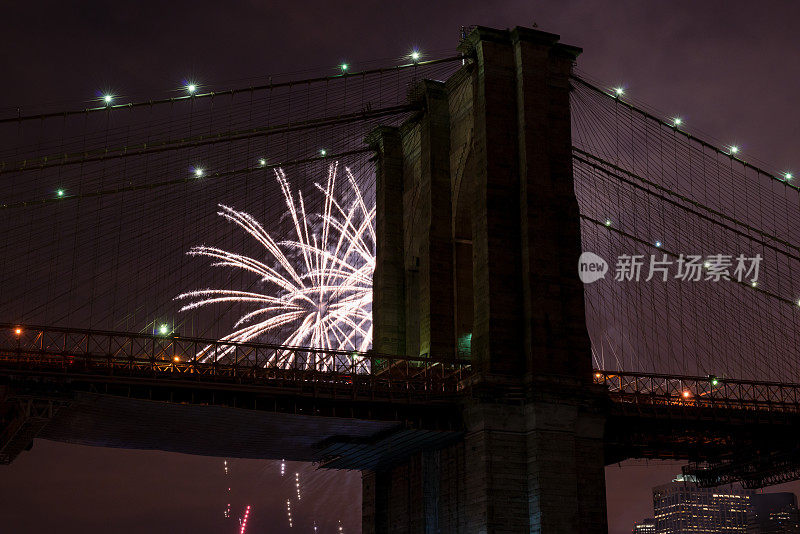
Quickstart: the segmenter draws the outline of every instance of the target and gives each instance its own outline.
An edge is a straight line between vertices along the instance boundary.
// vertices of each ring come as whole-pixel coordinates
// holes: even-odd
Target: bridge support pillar
[[[574,396],[568,401],[560,395],[540,396],[537,400],[515,404],[476,402],[465,407],[466,432],[462,441],[438,451],[424,452],[390,468],[364,474],[362,531],[366,534],[402,533],[406,534],[549,533],[576,532],[591,534],[607,533],[603,443],[604,419],[589,398],[578,402]]]
[[[415,356],[425,355],[452,359],[455,355],[453,304],[453,248],[450,179],[450,131],[448,94],[444,83],[424,80],[412,89],[411,97],[424,111],[400,128],[379,127],[367,136],[366,141],[376,152],[376,234],[382,237],[377,242],[376,267],[373,279],[374,348],[377,352]],[[403,224],[412,219],[414,224]]]
[[[364,532],[521,533],[606,532],[603,431],[604,422],[592,381],[591,350],[577,265],[581,250],[579,213],[573,185],[570,104],[570,74],[580,49],[560,43],[559,36],[530,29],[497,30],[477,27],[460,45],[468,64],[445,82],[422,81],[411,93],[422,109],[392,134],[393,152],[386,151],[387,130],[378,130],[372,138],[378,161],[377,202],[378,240],[374,306],[376,350],[387,351],[386,332],[402,337],[405,354],[470,358],[474,375],[464,385],[464,440],[441,451],[439,464],[426,464],[420,455],[365,477]],[[383,317],[405,317],[405,331],[392,330]],[[405,271],[403,301],[394,297],[401,264]],[[396,227],[381,226],[383,220],[400,221],[404,237],[398,241]],[[396,281],[387,286],[385,274],[391,271]]]
[[[370,132],[365,141],[376,153],[376,233],[382,237],[377,241],[376,262],[373,278],[373,348],[378,353],[401,355],[406,353],[405,285],[403,219],[403,204],[398,200],[403,198],[403,154],[399,129],[394,127],[380,127]]]
[[[412,457],[402,464],[378,471],[364,472],[362,480],[362,530],[363,534],[384,534],[395,533],[436,534],[448,531],[440,529],[439,522],[440,492],[440,451],[424,451]]]
[[[604,461],[602,442],[603,420],[575,405],[570,406],[560,402],[539,401],[512,408],[496,404],[479,404],[468,409],[468,425],[472,428],[465,440],[465,475],[468,523],[465,532],[502,533],[520,532],[545,533],[578,532],[595,534],[606,533]]]

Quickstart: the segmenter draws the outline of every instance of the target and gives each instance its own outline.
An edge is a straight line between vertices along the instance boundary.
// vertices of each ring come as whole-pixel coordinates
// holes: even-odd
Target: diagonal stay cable
[[[647,240],[638,237],[623,230],[608,226],[603,222],[585,215],[580,215],[580,218],[605,229],[614,232],[640,244],[653,248],[669,256],[678,258],[681,254],[675,252],[663,247],[657,247]],[[743,287],[757,292],[794,307],[798,307],[798,302],[781,296],[766,290],[760,287],[751,285],[745,281],[731,280],[729,281]]]
[[[671,129],[688,139],[697,143],[746,167],[751,169],[760,174],[768,177],[796,191],[800,192],[800,186],[794,185],[759,167],[737,157],[704,140],[685,131],[644,110],[610,94],[601,88],[577,76],[573,75],[571,79],[601,94],[632,111],[640,114],[646,118],[656,122],[661,125]]]
[[[743,231],[728,225],[665,196],[654,192],[614,172],[609,171],[608,167],[631,178],[637,180],[694,206],[742,227],[765,238],[769,239],[791,249],[800,250],[798,246],[771,234],[765,232],[696,201],[637,175],[580,149],[573,147],[573,151],[599,162],[600,164],[590,161],[580,156],[573,155],[574,159],[599,171],[647,193],[703,219],[718,225],[736,234],[758,243],[765,247],[796,260],[800,262],[800,256],[786,251],[761,239],[756,238]]]
[[[0,163],[0,173],[21,172],[53,167],[116,159],[126,157],[144,155],[182,149],[288,133],[323,127],[341,125],[410,112],[418,109],[417,105],[407,104],[326,117],[286,123],[278,125],[189,137],[175,140],[157,141],[138,145],[99,149],[86,152],[47,156],[24,160],[8,164],[4,162]]]
[[[194,177],[187,177],[146,184],[130,185],[116,188],[59,197],[17,202],[0,205],[0,209],[8,209],[50,204],[81,199],[104,196],[134,191],[150,190],[164,187],[184,184],[218,178],[223,178],[245,174],[261,170],[281,168],[296,165],[333,159],[375,151],[371,148],[366,147],[358,149],[327,155],[323,157],[317,156],[280,163],[268,164],[235,169],[229,171],[217,172],[204,175],[200,178]]]
[[[465,55],[453,56],[388,67],[383,67],[350,73],[316,77],[262,85],[237,88],[227,90],[160,99],[80,109],[12,117],[0,118],[0,124],[61,117],[142,107],[150,107],[165,104],[173,104],[177,102],[216,97],[258,91],[267,91],[279,88],[326,82],[339,79],[345,79],[368,75],[395,72],[406,69],[423,67],[437,64],[465,60]]]

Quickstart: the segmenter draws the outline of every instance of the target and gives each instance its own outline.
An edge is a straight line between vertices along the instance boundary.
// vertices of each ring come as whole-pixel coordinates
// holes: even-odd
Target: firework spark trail
[[[240,533],[238,534],[245,534],[250,513],[251,509],[251,505],[247,505],[243,516],[240,520]]]
[[[224,462],[224,471],[227,489],[226,493],[226,497],[227,505],[224,511],[224,517],[228,520],[231,516],[231,502],[230,504],[231,497],[230,476],[228,464],[227,459]]]
[[[375,208],[368,206],[350,169],[344,167],[352,198],[348,205],[336,199],[335,191],[339,163],[329,165],[326,185],[314,184],[324,198],[322,214],[307,213],[302,192],[293,193],[283,170],[278,168],[275,173],[291,219],[294,239],[276,241],[252,215],[221,204],[218,215],[247,232],[263,249],[265,261],[206,245],[194,246],[187,255],[212,258],[212,266],[240,269],[257,275],[265,287],[275,291],[270,293],[208,288],[180,294],[176,299],[191,301],[180,309],[186,311],[216,303],[236,303],[253,305],[257,308],[241,316],[234,325],[234,331],[223,337],[220,341],[247,342],[286,327],[293,329],[282,341],[281,345],[364,352],[372,342],[372,276],[375,266]],[[298,363],[302,366],[321,366],[321,370],[335,370],[337,365],[354,363],[337,361],[330,355],[324,357],[322,362],[295,362],[295,352],[277,352],[269,363],[286,366]],[[225,357],[235,349],[231,347],[212,353],[209,346],[201,354],[201,361]],[[368,361],[356,361],[358,372],[368,372]]]

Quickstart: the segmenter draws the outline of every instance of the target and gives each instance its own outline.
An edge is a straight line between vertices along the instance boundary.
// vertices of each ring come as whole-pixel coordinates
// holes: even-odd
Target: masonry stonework
[[[375,351],[438,358],[469,358],[476,374],[464,385],[463,438],[448,447],[397,460],[393,467],[364,474],[363,533],[606,533],[603,436],[604,426],[598,391],[592,386],[590,345],[585,323],[583,289],[575,271],[580,253],[580,226],[573,186],[569,98],[571,68],[581,50],[559,43],[558,36],[529,29],[497,30],[477,27],[461,44],[466,66],[445,82],[421,81],[409,96],[422,110],[397,129],[378,128],[368,139],[376,150],[378,242],[374,307]]]

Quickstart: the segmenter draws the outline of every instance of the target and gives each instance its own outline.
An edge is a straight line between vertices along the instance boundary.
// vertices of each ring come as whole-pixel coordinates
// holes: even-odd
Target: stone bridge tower
[[[477,375],[465,389],[462,440],[439,451],[426,451],[389,469],[364,474],[363,533],[606,533],[603,433],[603,417],[591,379],[591,356],[584,311],[583,288],[577,274],[580,240],[579,213],[573,187],[569,95],[571,69],[581,49],[559,43],[559,36],[529,29],[498,30],[477,27],[461,45],[468,64],[445,82],[423,80],[410,95],[423,109],[399,128],[380,127],[366,139],[377,153],[377,262],[374,281],[374,347],[377,352],[443,358],[470,358]]]

